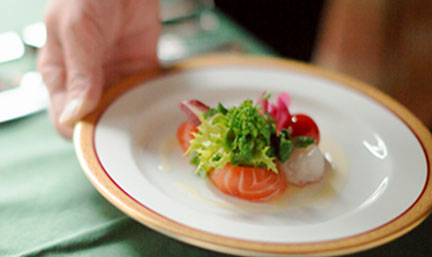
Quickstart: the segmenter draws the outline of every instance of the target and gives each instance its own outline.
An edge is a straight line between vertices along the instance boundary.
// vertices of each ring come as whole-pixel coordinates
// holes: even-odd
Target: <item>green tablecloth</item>
[[[0,256],[149,256],[218,256],[213,253],[183,244],[152,231],[128,218],[109,203],[92,187],[79,166],[71,143],[59,137],[53,129],[46,113],[42,113],[35,116],[0,126],[0,239]]]
[[[72,143],[61,138],[54,130],[50,123],[47,113],[43,112],[33,116],[0,125],[0,256],[227,256],[221,254],[194,247],[169,238],[151,230],[127,217],[103,198],[89,182],[82,171],[76,158]],[[403,237],[384,246],[355,255],[356,256],[432,256],[432,219],[430,218],[419,227]],[[189,40],[190,45],[197,39],[202,44],[220,43],[236,38],[246,53],[270,53],[270,51],[236,26],[232,26],[229,20],[217,14],[221,18],[220,27],[217,32],[200,39],[198,34]],[[0,65],[0,71],[6,72],[34,67],[34,53],[30,53],[25,58],[14,63]],[[39,7],[29,21],[34,23],[43,8]],[[0,8],[9,4],[16,6],[16,1],[8,0],[0,4]],[[27,23],[15,23],[8,28],[16,30]],[[7,25],[1,22],[0,32],[6,31]],[[15,17],[10,15],[6,19],[12,19]],[[4,16],[0,21],[5,21]]]

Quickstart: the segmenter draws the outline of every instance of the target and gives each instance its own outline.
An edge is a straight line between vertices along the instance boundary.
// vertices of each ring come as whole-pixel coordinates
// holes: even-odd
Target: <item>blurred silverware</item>
[[[0,33],[0,63],[6,62],[14,60],[21,58],[24,54],[25,50],[24,51],[24,46],[17,32],[6,32],[4,33]]]
[[[22,39],[25,45],[36,48],[41,48],[45,44],[46,38],[46,28],[43,22],[38,22],[29,25],[25,27],[22,31]]]
[[[47,108],[49,103],[47,90],[43,84],[41,76],[38,72],[32,71],[24,74],[21,79],[20,86],[0,92],[0,123],[8,121],[44,110]]]

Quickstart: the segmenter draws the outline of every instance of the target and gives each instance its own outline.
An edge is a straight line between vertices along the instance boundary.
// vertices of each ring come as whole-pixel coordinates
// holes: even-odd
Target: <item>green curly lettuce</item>
[[[228,130],[226,117],[218,114],[211,119],[207,120],[200,116],[201,123],[198,127],[198,133],[193,133],[194,139],[190,143],[189,147],[185,153],[185,155],[191,154],[191,163],[197,165],[195,172],[196,173],[203,177],[213,168],[217,169],[222,168],[230,161],[231,157],[230,153],[225,145],[225,138]]]

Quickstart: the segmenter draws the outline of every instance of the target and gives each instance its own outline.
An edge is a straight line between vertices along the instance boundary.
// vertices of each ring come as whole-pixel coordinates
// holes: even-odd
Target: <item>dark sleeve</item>
[[[320,21],[320,18],[324,4],[324,0],[273,0],[269,1],[263,0],[215,0],[216,6],[240,25],[253,34],[259,39],[264,42],[282,56],[304,61],[310,61],[316,38]]]

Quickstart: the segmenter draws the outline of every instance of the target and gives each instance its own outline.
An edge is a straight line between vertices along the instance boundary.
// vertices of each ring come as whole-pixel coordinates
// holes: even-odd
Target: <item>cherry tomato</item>
[[[184,122],[178,127],[177,132],[177,139],[181,148],[183,151],[184,152],[189,148],[190,144],[190,142],[193,138],[192,132],[198,132],[198,130],[196,126],[192,123],[188,121],[187,121],[185,122]]]
[[[300,136],[305,136],[314,139],[318,145],[320,139],[320,135],[318,127],[312,118],[304,114],[294,114],[291,119],[291,125],[290,123],[291,132],[291,136],[294,138]]]

